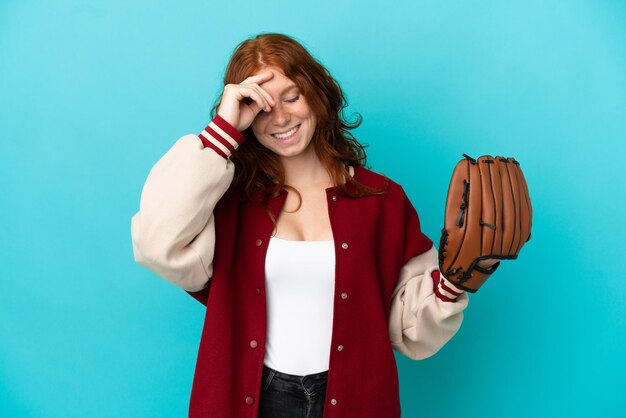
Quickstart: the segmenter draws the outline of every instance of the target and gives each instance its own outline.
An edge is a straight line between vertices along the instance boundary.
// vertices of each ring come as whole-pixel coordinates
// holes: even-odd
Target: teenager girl
[[[207,307],[188,415],[215,418],[251,417],[326,417],[393,418],[401,416],[397,372],[393,349],[413,359],[423,359],[435,353],[457,332],[469,296],[446,280],[438,271],[437,252],[431,240],[421,232],[417,213],[399,183],[366,168],[366,156],[360,144],[348,131],[361,123],[348,124],[341,115],[346,103],[342,90],[327,70],[293,39],[282,34],[262,34],[243,42],[237,47],[227,67],[221,97],[212,111],[212,120],[201,133],[180,137],[150,171],[141,195],[140,209],[132,220],[132,239],[135,261],[186,291]],[[402,139],[388,137],[388,145],[402,152]],[[416,156],[412,163],[417,167],[423,157]]]

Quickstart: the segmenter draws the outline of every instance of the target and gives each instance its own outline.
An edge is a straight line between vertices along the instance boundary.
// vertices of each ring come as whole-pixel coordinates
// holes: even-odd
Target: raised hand
[[[274,100],[268,92],[261,88],[259,84],[272,79],[275,75],[270,71],[266,71],[259,74],[248,77],[239,84],[229,84],[225,85],[222,95],[220,105],[217,113],[240,132],[248,128],[260,111],[270,111],[275,104]]]

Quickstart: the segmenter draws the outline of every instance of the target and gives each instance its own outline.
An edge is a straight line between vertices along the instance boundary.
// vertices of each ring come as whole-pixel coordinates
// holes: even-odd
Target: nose
[[[290,115],[277,100],[277,104],[272,109],[269,113],[271,114],[273,124],[277,127],[282,127],[288,123],[290,119]]]

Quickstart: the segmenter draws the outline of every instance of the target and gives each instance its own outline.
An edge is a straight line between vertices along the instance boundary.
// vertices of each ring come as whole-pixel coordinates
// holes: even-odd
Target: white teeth
[[[279,139],[285,139],[289,137],[295,133],[297,131],[298,127],[298,126],[295,127],[291,129],[291,130],[281,134],[273,134],[273,136]]]

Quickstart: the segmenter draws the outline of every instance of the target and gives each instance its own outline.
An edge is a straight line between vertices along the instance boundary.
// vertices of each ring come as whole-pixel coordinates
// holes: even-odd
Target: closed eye
[[[300,95],[296,96],[296,97],[292,99],[286,100],[287,102],[292,103],[296,102],[300,97]]]

